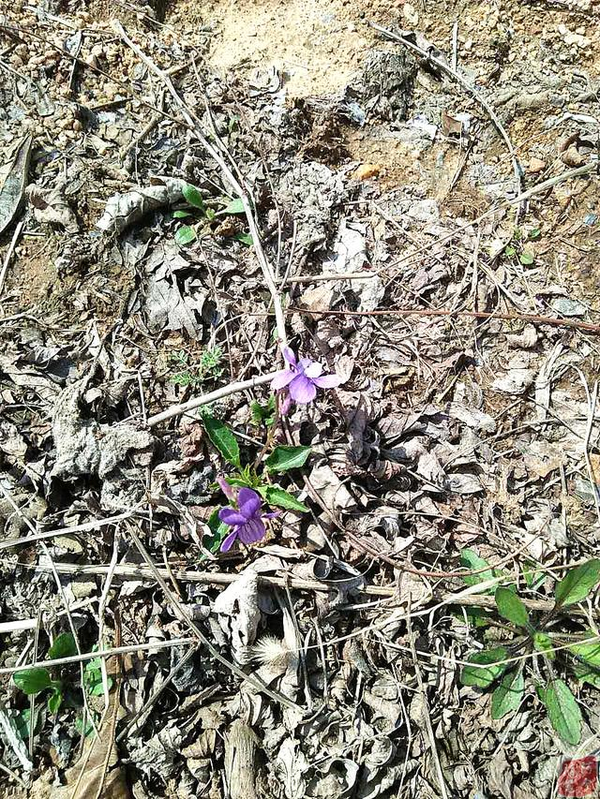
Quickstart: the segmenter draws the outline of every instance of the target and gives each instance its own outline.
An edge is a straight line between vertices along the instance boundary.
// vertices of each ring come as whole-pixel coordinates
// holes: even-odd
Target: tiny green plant
[[[176,371],[169,377],[172,383],[185,387],[196,387],[204,383],[217,380],[223,374],[222,359],[222,350],[218,347],[212,347],[203,351],[197,363],[192,361],[189,354],[184,350],[179,350],[169,355],[169,363]]]
[[[53,678],[49,667],[35,667],[16,672],[13,676],[13,683],[27,695],[35,695],[49,691],[47,698],[47,706],[50,713],[57,714],[63,702],[64,692],[64,685],[62,680]],[[69,633],[61,633],[55,639],[48,652],[48,659],[53,660],[65,658],[77,654],[77,649],[73,635]]]
[[[520,264],[527,266],[533,265],[535,261],[535,255],[531,243],[540,238],[541,232],[539,228],[534,228],[526,232],[519,228],[515,228],[511,241],[505,248],[504,252],[507,257],[511,259],[517,259]]]
[[[221,217],[245,214],[244,204],[241,198],[230,199],[221,197],[206,200],[199,189],[191,184],[184,184],[182,191],[186,203],[184,207],[176,209],[173,213],[173,218],[182,220],[187,219],[187,223],[180,226],[175,233],[175,240],[181,247],[192,243],[203,235],[210,235],[213,231],[213,224],[220,221]],[[234,233],[233,238],[248,246],[252,245],[253,241],[249,233]]]
[[[569,570],[556,585],[553,610],[536,616],[529,611],[513,585],[498,585],[494,592],[497,614],[511,626],[499,624],[512,637],[471,655],[461,674],[461,683],[483,690],[493,688],[491,706],[492,718],[498,719],[519,708],[525,694],[526,677],[532,681],[554,729],[567,744],[577,745],[581,738],[582,713],[575,697],[564,678],[568,672],[580,682],[600,687],[600,637],[592,630],[584,628],[574,634],[556,631],[565,615],[565,609],[587,598],[600,581],[600,559],[593,559]],[[464,550],[462,563],[477,571],[489,565],[471,550]],[[506,577],[490,569],[465,578],[471,584],[496,578],[505,581]],[[527,563],[526,586],[539,585],[539,570]],[[571,628],[574,622],[572,616],[568,621]]]

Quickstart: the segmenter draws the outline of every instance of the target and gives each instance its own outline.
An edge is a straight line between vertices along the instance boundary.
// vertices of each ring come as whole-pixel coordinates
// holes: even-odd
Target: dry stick
[[[33,668],[44,667],[62,666],[75,663],[82,663],[93,659],[97,657],[105,658],[117,655],[134,653],[142,651],[151,651],[155,649],[171,648],[177,646],[199,643],[195,637],[185,637],[187,638],[174,639],[166,641],[156,641],[152,643],[115,647],[110,649],[97,651],[61,658],[38,661],[28,664],[22,664],[18,666],[6,667],[0,668],[0,675],[7,674],[13,674],[17,672]]]
[[[173,607],[180,619],[193,631],[197,638],[208,650],[212,657],[243,681],[250,683],[257,691],[262,692],[278,703],[304,714],[304,710],[279,692],[266,686],[256,675],[247,674],[239,667],[221,654],[191,618],[169,587],[166,581],[154,564],[132,525],[128,525],[127,530],[140,554],[150,569],[155,579],[163,590],[165,597]]]
[[[10,261],[18,239],[24,226],[25,222],[22,220],[17,224],[10,243],[7,249],[2,267],[0,271],[0,297],[2,294],[6,277]]]
[[[295,313],[303,313],[311,315],[352,316],[366,317],[373,316],[421,316],[466,317],[480,319],[527,322],[534,324],[548,325],[560,327],[568,327],[594,334],[600,334],[600,324],[596,324],[574,320],[520,313],[480,312],[474,311],[457,311],[445,309],[397,309],[365,311],[309,310],[304,308],[289,306],[287,311]]]
[[[518,161],[515,149],[503,125],[492,106],[482,97],[475,87],[469,84],[457,71],[406,38],[372,22],[372,27],[390,40],[398,42],[415,52],[428,62],[433,65],[453,79],[474,98],[486,112],[506,145],[511,158],[515,180],[517,194],[521,193],[522,181],[522,170]],[[517,223],[523,210],[524,212],[524,205],[520,205],[517,211]]]
[[[271,381],[277,372],[273,372],[266,375],[262,375],[243,381],[235,382],[184,403],[174,405],[162,412],[149,417],[146,424],[151,427],[169,419],[186,413],[194,409],[235,393],[247,390]]]
[[[132,510],[116,516],[66,528],[55,529],[41,532],[11,540],[0,542],[0,551],[6,549],[36,542],[59,536],[65,536],[80,532],[86,532],[96,530],[108,525],[115,524],[131,517],[136,513],[136,507]]]
[[[193,582],[207,585],[222,586],[230,585],[239,579],[239,575],[221,572],[200,572],[188,570],[158,568],[154,564],[152,569],[139,566],[117,565],[114,570],[114,577],[130,578],[140,580],[155,580],[157,572],[161,577],[169,579],[172,575],[180,582]],[[264,575],[258,575],[258,586],[284,588],[288,586],[292,589],[325,593],[355,579],[326,582],[289,577],[275,577]],[[466,596],[462,594],[442,593],[442,599],[445,604],[456,604],[489,608],[496,608],[494,596]],[[64,563],[54,563],[57,573],[102,576],[112,570],[110,566],[83,565]],[[390,598],[397,598],[397,589],[393,587],[379,586],[366,586],[357,589],[360,593],[371,596]],[[403,571],[424,575],[462,577],[491,570],[493,563],[480,570],[456,573],[424,572],[403,568]],[[555,607],[553,601],[522,598],[528,608],[534,611],[545,612]],[[23,568],[41,571],[49,571],[49,566],[42,564],[18,564]],[[34,620],[27,619],[10,624],[22,625],[29,630],[34,624]],[[400,564],[396,564],[397,568],[402,568]]]
[[[149,69],[163,82],[180,111],[184,119],[202,145],[222,171],[230,185],[238,195],[242,201],[254,247],[264,278],[272,298],[278,335],[282,347],[287,346],[287,338],[285,328],[285,320],[278,290],[275,284],[273,272],[263,249],[257,224],[248,194],[220,153],[207,139],[203,133],[200,121],[179,96],[169,76],[162,70],[131,40],[118,20],[112,20],[112,26],[115,31]]]

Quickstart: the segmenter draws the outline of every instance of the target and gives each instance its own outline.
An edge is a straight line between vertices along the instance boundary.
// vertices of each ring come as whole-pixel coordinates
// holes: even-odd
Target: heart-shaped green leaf
[[[563,607],[569,605],[579,602],[586,598],[593,589],[600,581],[600,559],[593,559],[589,561],[569,570],[563,579],[558,583],[555,593],[555,603],[557,608]]]
[[[53,643],[48,652],[48,659],[58,659],[73,656],[77,654],[77,646],[73,634],[69,632],[65,632],[60,634],[55,638]]]
[[[268,471],[273,472],[284,472],[294,468],[298,468],[304,465],[311,452],[311,447],[305,446],[277,446],[265,461],[265,465]]]
[[[493,693],[491,711],[493,719],[500,719],[510,711],[518,709],[521,702],[524,691],[524,680],[521,668],[505,673],[500,683]]]
[[[461,676],[461,681],[464,685],[482,688],[487,688],[501,675],[508,665],[503,662],[506,658],[507,654],[507,649],[503,647],[499,647],[491,650],[487,650],[471,655],[468,659],[470,665],[464,666]]]
[[[197,238],[197,234],[194,228],[190,226],[184,225],[177,230],[175,234],[175,240],[178,245],[184,246],[192,242]]]
[[[550,721],[554,729],[566,743],[577,746],[581,737],[581,728],[582,718],[580,709],[574,696],[566,684],[561,679],[555,679],[540,693],[540,697],[547,710]]]
[[[496,590],[495,595],[495,601],[500,615],[505,619],[520,627],[528,627],[529,623],[529,617],[525,606],[521,599],[511,590],[503,586],[499,586]]]
[[[184,184],[182,191],[187,202],[191,205],[203,211],[205,208],[205,202],[199,190],[194,186],[190,184]]]
[[[40,667],[27,669],[17,672],[13,675],[13,681],[18,688],[28,695],[36,694],[52,686],[52,680],[47,669]]]

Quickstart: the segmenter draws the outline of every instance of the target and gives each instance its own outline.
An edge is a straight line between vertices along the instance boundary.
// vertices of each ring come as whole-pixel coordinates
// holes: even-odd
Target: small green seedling
[[[190,355],[182,349],[169,356],[169,362],[177,371],[169,378],[172,383],[186,387],[196,387],[204,383],[217,380],[223,374],[222,359],[222,350],[218,347],[203,350],[198,363],[190,362]]]
[[[582,683],[587,682],[600,688],[600,637],[589,628],[573,635],[549,630],[550,623],[559,621],[566,608],[584,600],[600,581],[600,559],[593,559],[568,571],[563,579],[556,584],[553,610],[536,618],[531,614],[512,586],[499,585],[495,590],[494,597],[498,615],[512,626],[507,628],[513,639],[471,655],[461,674],[461,682],[465,685],[483,689],[494,687],[491,706],[492,717],[497,720],[519,707],[524,696],[526,675],[532,679],[539,698],[545,707],[553,728],[566,743],[577,746],[581,738],[582,713],[576,699],[564,680],[557,676],[557,668],[570,673]],[[472,569],[485,568],[488,564],[469,549],[469,555],[462,561]],[[528,564],[527,585],[539,584],[539,574]],[[488,578],[497,576],[491,568],[487,572],[464,579],[482,582],[486,573]]]
[[[27,695],[36,695],[50,690],[47,700],[47,707],[51,713],[56,714],[62,705],[64,692],[63,682],[59,679],[53,679],[49,668],[41,667],[37,667],[16,672],[13,676],[13,683]],[[53,660],[69,657],[77,654],[77,649],[73,635],[69,633],[61,633],[55,639],[48,652],[48,659]]]
[[[540,238],[541,232],[539,228],[534,228],[525,233],[519,228],[515,228],[512,239],[505,248],[504,252],[507,257],[511,259],[517,258],[520,264],[527,266],[533,265],[535,261],[535,256],[532,247],[527,244]]]
[[[227,198],[217,198],[206,201],[198,188],[190,184],[184,184],[182,192],[187,205],[174,211],[172,216],[176,219],[187,219],[194,223],[181,225],[175,233],[175,241],[181,246],[185,246],[193,242],[205,234],[210,235],[213,231],[212,227],[215,222],[219,222],[221,217],[246,214],[242,198],[235,198],[231,201]],[[250,233],[235,233],[232,237],[250,247],[253,242]]]

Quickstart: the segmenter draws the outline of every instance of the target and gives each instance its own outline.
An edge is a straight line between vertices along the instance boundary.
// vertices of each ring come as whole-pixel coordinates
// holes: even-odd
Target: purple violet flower
[[[280,371],[276,374],[271,383],[271,388],[275,390],[287,388],[290,398],[300,404],[306,404],[311,402],[315,399],[318,387],[323,389],[336,387],[341,383],[341,379],[338,375],[332,374],[322,375],[323,368],[321,364],[309,358],[303,358],[298,360],[295,353],[287,346],[282,352],[288,368]]]
[[[270,513],[261,513],[261,498],[256,492],[249,488],[244,487],[240,489],[238,496],[237,507],[227,507],[220,510],[218,515],[220,520],[234,529],[222,542],[220,548],[221,552],[227,552],[238,538],[245,544],[253,543],[263,538],[266,532],[265,524],[263,520],[277,516],[278,512]]]

